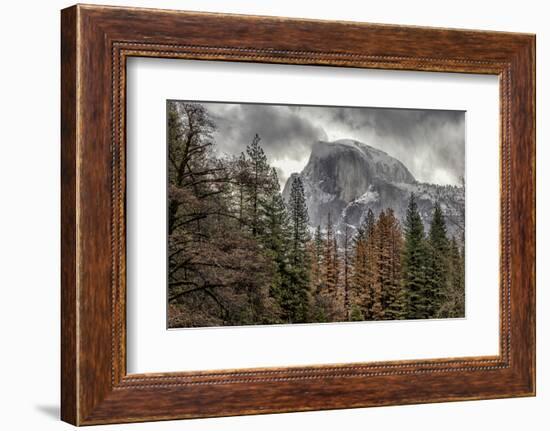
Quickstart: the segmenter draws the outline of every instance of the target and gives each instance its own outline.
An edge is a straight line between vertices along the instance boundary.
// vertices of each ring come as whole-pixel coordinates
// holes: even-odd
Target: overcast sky
[[[261,142],[271,164],[277,168],[283,185],[292,172],[300,172],[307,163],[312,145],[319,140],[355,139],[386,152],[401,161],[419,181],[440,184],[460,184],[460,178],[464,176],[465,162],[465,116],[463,111],[450,111],[341,107],[314,107],[308,106],[214,103],[203,103],[216,123],[215,141],[219,152],[229,154],[240,154],[256,133],[260,134]]]

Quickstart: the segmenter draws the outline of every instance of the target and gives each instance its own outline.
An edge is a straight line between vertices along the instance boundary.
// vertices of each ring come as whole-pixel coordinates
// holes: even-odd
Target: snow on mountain
[[[295,176],[300,176],[303,181],[311,226],[325,226],[329,212],[338,230],[345,223],[353,227],[358,227],[370,207],[376,214],[387,208],[392,208],[400,220],[404,219],[410,194],[416,195],[420,214],[427,228],[430,221],[434,203],[439,200],[446,218],[449,234],[461,236],[464,224],[464,187],[444,186],[417,182],[405,165],[386,153],[361,142],[349,139],[342,139],[333,142],[319,141],[313,147],[309,161],[301,173],[292,174],[283,188],[283,195],[286,200],[290,193],[290,186]]]

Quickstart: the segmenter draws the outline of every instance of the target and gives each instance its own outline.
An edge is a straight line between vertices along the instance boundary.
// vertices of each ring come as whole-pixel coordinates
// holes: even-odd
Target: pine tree
[[[439,317],[439,312],[444,300],[447,283],[449,267],[448,257],[449,253],[449,243],[446,234],[446,227],[444,217],[439,203],[437,201],[434,207],[432,220],[428,237],[429,253],[429,261],[427,271],[427,294],[430,303],[429,312],[429,317]]]
[[[239,225],[241,228],[248,223],[245,219],[246,214],[245,205],[245,200],[246,186],[248,183],[248,171],[247,160],[245,154],[241,153],[238,159],[234,163],[234,173],[233,175],[236,188],[238,215]]]
[[[339,289],[338,283],[339,273],[339,260],[336,239],[334,232],[334,227],[332,221],[331,215],[329,212],[327,220],[326,236],[324,241],[323,264],[323,293],[327,316],[331,322],[341,318],[341,311]]]
[[[372,304],[371,309],[371,318],[374,320],[381,320],[385,318],[385,295],[389,282],[390,273],[389,258],[389,250],[387,246],[387,222],[386,213],[382,210],[375,225],[374,233],[373,237],[374,241],[374,253],[371,258],[373,262],[374,271]]]
[[[326,240],[319,224],[315,231],[314,237],[309,246],[311,259],[310,284],[310,293],[311,297],[310,310],[310,322],[329,322],[332,311],[332,299],[327,295],[326,280],[327,273],[326,254]]]
[[[343,248],[343,284],[344,304],[343,304],[346,320],[349,320],[351,315],[350,294],[351,263],[350,250],[351,243],[350,236],[350,231],[349,226],[346,222],[344,229]]]
[[[404,319],[406,316],[406,297],[401,282],[401,264],[403,241],[400,225],[394,214],[393,209],[388,209],[386,213],[387,221],[387,243],[389,263],[389,280],[384,299],[385,305],[385,317],[388,319]]]
[[[365,297],[370,295],[366,294],[367,288],[366,282],[367,276],[366,238],[365,223],[363,222],[359,227],[353,241],[353,247],[352,270],[350,294],[350,306],[351,308],[350,319],[355,321],[364,320],[365,318]]]
[[[315,232],[314,240],[315,254],[315,258],[319,267],[318,273],[316,274],[317,284],[320,284],[321,274],[321,268],[323,248],[323,238],[320,225],[318,225]]]
[[[371,209],[369,209],[365,220],[365,233],[366,237],[365,244],[365,257],[366,261],[365,266],[366,270],[364,284],[365,288],[364,297],[364,307],[365,317],[367,320],[371,320],[375,319],[375,315],[378,311],[374,305],[376,296],[375,291],[375,282],[377,275],[377,271],[376,234],[376,221],[374,213]],[[375,313],[372,309],[376,309]]]
[[[332,244],[334,236],[331,214],[329,213],[327,217],[326,233],[323,248],[323,261],[324,265],[323,270],[323,287],[326,295],[330,297],[333,296],[336,290],[336,282],[335,278],[333,261]]]
[[[406,215],[404,228],[405,232],[405,242],[402,262],[403,272],[403,287],[407,300],[407,318],[412,319],[420,319],[430,317],[430,304],[426,289],[426,271],[428,256],[424,228],[417,206],[415,196],[411,193],[407,210]]]
[[[444,299],[439,311],[439,317],[446,318],[464,317],[465,313],[464,268],[464,264],[463,255],[454,236],[450,239],[449,252],[449,274]]]
[[[337,238],[336,233],[333,238],[332,245],[332,253],[333,257],[332,260],[334,276],[336,288],[335,292],[335,296],[333,304],[333,309],[334,315],[333,319],[336,321],[342,321],[346,319],[344,305],[344,294],[341,283],[341,276],[342,264],[339,251]]]
[[[294,323],[307,321],[309,309],[309,259],[307,247],[309,239],[308,225],[309,219],[302,181],[300,177],[296,176],[293,180],[288,204],[289,210],[290,236],[290,265],[292,269],[292,289],[288,306],[289,319]]]
[[[374,295],[374,281],[376,270],[375,235],[375,226],[376,222],[374,214],[370,208],[366,216],[360,225],[353,241],[353,250],[350,300],[352,311],[351,320],[373,320],[373,315],[372,311]]]
[[[321,269],[322,267],[323,245],[323,239],[320,225],[318,225],[315,231],[313,240],[310,244],[311,267],[310,276],[310,280],[311,286],[310,290],[312,295],[316,295],[319,291],[322,281],[322,273]]]
[[[289,202],[289,208],[291,228],[292,244],[292,260],[295,265],[304,261],[306,244],[309,239],[308,225],[309,221],[307,206],[306,204],[302,180],[299,176],[295,176],[292,181]]]
[[[289,227],[289,216],[283,199],[279,189],[278,177],[274,168],[271,172],[271,189],[268,195],[263,201],[261,208],[261,215],[263,222],[263,230],[260,238],[262,243],[275,263],[277,271],[272,283],[270,294],[277,301],[281,313],[286,300],[292,279],[289,264],[290,234]]]
[[[354,240],[354,247],[351,306],[350,316],[366,318],[370,320],[395,319],[403,319],[406,314],[406,300],[401,283],[401,258],[403,241],[400,225],[391,208],[381,212],[378,219],[375,218],[373,212],[369,211],[366,218],[361,225]]]
[[[466,264],[465,261],[465,255],[464,236],[461,248],[457,240],[457,246],[459,254],[459,258],[458,263],[456,267],[459,273],[456,285],[457,289],[458,302],[459,306],[458,308],[457,317],[465,317],[465,276],[466,278],[465,271]]]
[[[260,234],[262,229],[261,221],[261,206],[266,193],[266,188],[269,189],[272,183],[271,178],[271,170],[264,151],[260,145],[261,139],[257,133],[250,144],[246,148],[246,153],[248,157],[248,167],[247,184],[246,184],[248,195],[247,203],[249,208],[249,219],[251,231],[253,236]]]

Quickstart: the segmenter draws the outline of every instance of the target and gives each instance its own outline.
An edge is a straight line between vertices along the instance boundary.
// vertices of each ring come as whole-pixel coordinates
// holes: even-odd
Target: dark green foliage
[[[439,311],[440,317],[449,318],[463,317],[465,314],[465,291],[464,257],[457,241],[452,236],[449,247],[449,275],[446,286],[444,298]]]
[[[278,179],[274,168],[271,173],[272,188],[262,200],[260,212],[262,223],[261,240],[266,247],[282,256],[286,253],[290,239],[289,220],[289,216],[283,199],[278,190]]]
[[[291,269],[290,273],[291,281],[285,305],[285,311],[287,320],[293,322],[306,322],[308,318],[310,297],[309,296],[310,270],[310,262],[307,247],[309,239],[308,224],[309,220],[302,181],[300,177],[297,176],[293,178],[288,206],[290,226],[290,263]]]
[[[262,212],[261,208],[265,201],[270,199],[270,195],[272,192],[273,181],[272,176],[272,170],[269,165],[264,151],[259,144],[261,138],[256,134],[253,139],[251,144],[246,147],[246,151],[248,166],[245,185],[247,192],[246,202],[248,207],[249,216],[248,218],[251,231],[253,236],[258,235],[263,229],[261,216]]]
[[[261,233],[261,241],[267,250],[267,254],[272,258],[276,265],[277,270],[271,284],[270,293],[277,302],[279,309],[280,319],[284,318],[283,313],[286,296],[292,282],[292,273],[289,261],[290,239],[289,218],[286,206],[282,197],[278,190],[278,179],[275,170],[272,170],[272,189],[268,196],[264,199],[261,208],[263,229]]]
[[[293,180],[288,204],[290,220],[292,248],[291,254],[294,265],[305,262],[306,256],[306,245],[309,240],[308,224],[309,220],[302,181],[300,177],[296,176]]]
[[[324,240],[320,225],[318,225],[315,231],[313,241],[311,241],[309,245],[310,267],[310,300],[309,321],[314,322],[326,322],[328,318],[327,310],[328,306],[326,299],[323,295],[324,259]]]
[[[444,300],[449,270],[449,262],[448,258],[449,252],[449,243],[447,236],[445,222],[441,209],[440,204],[436,203],[434,207],[432,220],[428,237],[429,253],[429,260],[427,270],[426,281],[428,289],[427,295],[430,301],[430,307],[429,312],[430,316],[439,316],[441,307]]]
[[[421,319],[430,317],[430,312],[432,308],[430,298],[431,294],[428,289],[426,272],[429,258],[427,242],[425,237],[424,228],[417,206],[414,194],[411,193],[407,210],[404,228],[405,234],[405,239],[404,250],[402,259],[403,277],[403,287],[406,293],[407,309],[407,318],[412,319]]]
[[[359,306],[355,304],[353,304],[351,308],[350,315],[350,321],[364,321],[365,319],[364,315]]]

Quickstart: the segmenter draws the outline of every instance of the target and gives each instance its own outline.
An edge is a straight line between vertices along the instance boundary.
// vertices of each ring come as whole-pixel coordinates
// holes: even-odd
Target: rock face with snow
[[[464,187],[444,186],[417,182],[413,176],[403,163],[384,152],[358,141],[346,139],[331,142],[319,141],[314,145],[308,163],[301,173],[292,174],[284,187],[283,196],[288,199],[293,178],[298,175],[302,178],[307,202],[311,227],[325,226],[329,212],[338,230],[346,223],[353,228],[358,227],[370,207],[376,214],[387,208],[392,208],[400,221],[404,219],[410,194],[415,193],[420,213],[426,227],[430,223],[434,202],[439,201],[446,219],[449,233],[461,236],[464,224]]]

